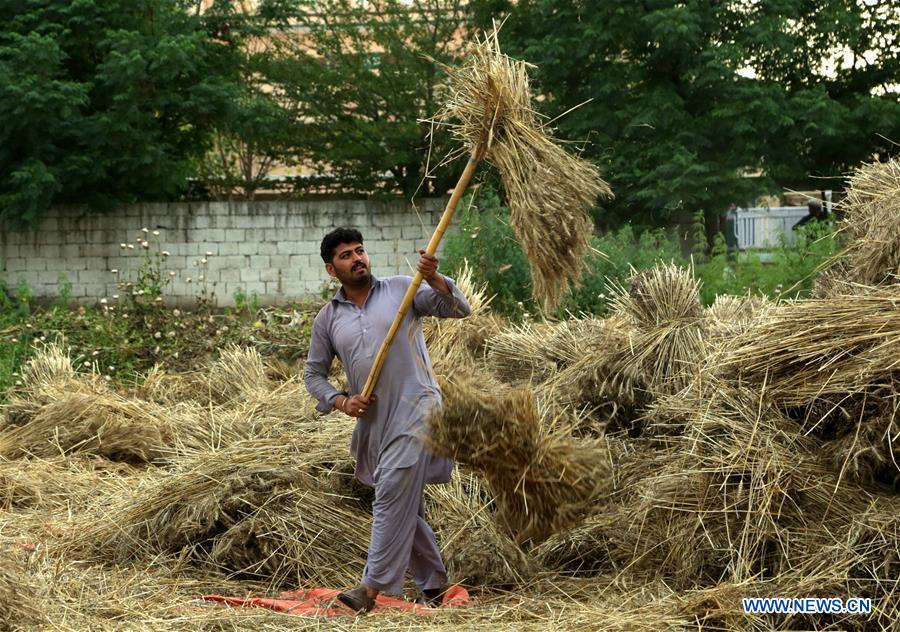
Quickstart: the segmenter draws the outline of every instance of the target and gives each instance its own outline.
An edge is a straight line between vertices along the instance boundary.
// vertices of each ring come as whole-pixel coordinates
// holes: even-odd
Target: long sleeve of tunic
[[[423,316],[464,317],[472,312],[463,294],[451,279],[445,276],[450,294],[443,294],[424,284],[419,288],[388,353],[374,391],[377,400],[369,407],[366,415],[357,419],[350,449],[356,460],[356,476],[364,483],[372,485],[374,472],[378,467],[398,468],[411,466],[423,457],[430,459],[426,482],[443,482],[449,480],[452,464],[449,460],[429,455],[422,441],[427,414],[441,403],[441,396],[425,344],[421,326]],[[336,355],[345,367],[350,391],[357,394],[362,390],[381,344],[384,340],[411,281],[411,277],[398,276],[381,279],[373,277],[372,287],[362,307],[358,307],[339,290],[315,318],[304,376],[307,389],[318,401],[317,410],[329,412],[340,392],[326,379],[333,360]]]

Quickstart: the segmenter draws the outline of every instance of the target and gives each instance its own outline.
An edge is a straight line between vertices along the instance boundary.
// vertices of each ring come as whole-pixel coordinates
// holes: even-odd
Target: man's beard
[[[344,278],[339,278],[342,284],[352,287],[363,287],[368,286],[371,282],[371,274],[368,268],[365,264],[358,264],[352,268],[349,275]],[[360,266],[366,272],[363,274],[358,274]]]

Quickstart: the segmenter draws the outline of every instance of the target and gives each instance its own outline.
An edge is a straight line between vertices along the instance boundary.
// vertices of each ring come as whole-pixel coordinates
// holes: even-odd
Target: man
[[[318,402],[317,410],[325,413],[335,409],[357,419],[350,448],[356,460],[356,478],[375,489],[371,539],[361,585],[340,594],[337,599],[359,613],[370,611],[379,592],[400,593],[408,566],[426,603],[436,606],[448,578],[433,533],[424,516],[423,491],[426,483],[447,483],[451,477],[452,461],[430,455],[423,443],[426,415],[442,401],[424,341],[421,325],[422,316],[464,317],[472,311],[466,299],[450,278],[437,273],[438,259],[421,251],[417,268],[426,282],[418,290],[389,351],[373,394],[369,399],[359,394],[412,279],[407,276],[376,278],[371,274],[369,258],[364,248],[362,235],[355,229],[338,228],[323,237],[320,251],[328,274],[340,282],[341,288],[315,318],[305,372],[305,385]],[[335,355],[343,362],[351,393],[340,393],[326,378]]]

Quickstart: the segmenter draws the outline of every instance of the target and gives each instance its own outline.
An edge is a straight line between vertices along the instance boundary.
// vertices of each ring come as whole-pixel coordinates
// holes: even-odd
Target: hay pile
[[[629,290],[617,289],[613,316],[601,321],[580,321],[587,333],[551,347],[552,335],[575,325],[528,324],[507,329],[487,342],[488,353],[481,367],[490,373],[472,385],[464,375],[447,376],[447,422],[435,425],[435,442],[490,480],[509,469],[505,482],[491,484],[503,508],[501,487],[518,490],[515,474],[539,449],[518,450],[514,439],[527,444],[530,428],[551,427],[555,416],[581,413],[604,440],[613,463],[610,490],[601,490],[574,516],[540,533],[529,553],[543,569],[597,578],[630,577],[690,590],[742,585],[742,594],[804,594],[872,597],[876,614],[864,621],[838,615],[828,620],[842,627],[888,629],[899,616],[896,597],[900,554],[899,496],[900,458],[900,291],[889,269],[897,248],[871,255],[862,276],[879,282],[877,288],[856,283],[849,292],[833,291],[825,297],[774,304],[754,297],[723,299],[704,311],[690,272],[664,265],[631,278]],[[896,181],[882,184],[892,199],[869,199],[870,211],[894,204]],[[629,424],[610,424],[611,415],[598,413],[604,406],[626,414]],[[570,441],[585,428],[583,423],[556,438]],[[789,618],[798,625],[817,625],[821,617]],[[786,619],[771,617],[761,627],[783,627]],[[876,240],[869,238],[855,248],[876,250]],[[508,392],[497,382],[512,384],[519,390]],[[881,170],[897,176],[896,165]]]
[[[467,63],[456,67],[444,67],[448,77],[444,109],[437,117],[438,122],[449,124],[454,134],[477,160],[485,158],[498,169],[510,209],[510,224],[529,261],[535,294],[550,312],[564,294],[569,282],[580,278],[592,231],[589,212],[599,196],[611,197],[610,188],[600,177],[596,166],[569,153],[552,140],[539,115],[531,108],[531,96],[525,62],[514,61],[500,52],[497,31],[472,45]]]
[[[513,384],[546,382],[560,371],[578,362],[584,355],[609,342],[609,338],[615,334],[607,320],[582,319],[549,324],[527,321],[522,324],[508,326],[486,342],[488,370],[505,382]]]
[[[740,297],[736,296],[718,295],[712,305],[705,309],[704,315],[708,341],[712,348],[728,343],[730,339],[745,332],[755,320],[766,317],[767,312],[773,305],[766,297],[749,295]]]
[[[92,558],[121,562],[163,554],[174,554],[233,573],[267,577],[273,584],[300,577],[328,584],[352,582],[363,567],[371,517],[342,499],[329,488],[329,474],[347,460],[348,434],[334,425],[315,434],[301,432],[272,438],[237,442],[223,449],[196,453],[178,460],[170,472],[150,475],[140,485],[115,491],[88,510],[64,548],[89,553]]]
[[[691,273],[669,265],[658,265],[653,269],[633,274],[629,280],[629,290],[623,287],[613,288],[613,313],[602,321],[587,319],[569,325],[565,343],[560,345],[566,359],[553,369],[533,372],[532,384],[543,408],[556,414],[574,410],[581,421],[579,428],[582,434],[597,434],[624,429],[636,431],[641,412],[657,397],[679,391],[694,378],[707,354],[706,325],[699,299],[699,288]],[[544,358],[548,351],[529,350],[533,358]],[[493,351],[494,341],[489,341],[488,346]],[[532,344],[541,345],[539,336]]]
[[[61,454],[97,454],[114,461],[138,464],[159,464],[182,453],[210,447],[219,447],[254,436],[265,436],[310,420],[313,415],[311,398],[297,377],[278,384],[268,379],[263,361],[255,350],[227,347],[203,374],[176,378],[154,367],[139,388],[114,390],[96,374],[75,372],[62,350],[55,345],[48,345],[27,364],[23,372],[23,387],[12,393],[0,425],[0,458],[15,459],[30,455],[45,458]]]
[[[493,496],[475,474],[456,470],[449,485],[433,485],[426,488],[426,515],[436,534],[449,574],[454,581],[474,586],[512,587],[526,584],[539,568],[534,562],[508,534],[496,515],[496,503]]]
[[[631,275],[629,291],[621,290],[614,295],[615,310],[629,320],[634,331],[627,354],[623,357],[620,372],[639,376],[646,384],[646,388],[655,393],[672,393],[681,390],[692,380],[705,354],[704,331],[698,284],[690,270],[681,270],[677,266],[657,264],[654,268]]]
[[[0,511],[56,510],[73,506],[81,506],[102,487],[139,474],[141,470],[126,463],[112,462],[94,455],[58,455],[47,459],[30,457],[7,461],[0,458]]]
[[[30,455],[45,457],[76,452],[86,452],[100,454],[112,460],[147,463],[164,456],[166,447],[173,445],[175,434],[171,423],[160,411],[145,403],[131,400],[112,392],[97,375],[76,376],[69,360],[57,346],[50,345],[27,364],[23,372],[24,387],[12,396],[0,427],[0,457],[9,459]]]
[[[888,383],[900,368],[900,313],[900,290],[888,287],[881,289],[872,288],[867,294],[839,295],[826,299],[816,299],[785,303],[733,341],[733,349],[726,352],[720,361],[736,380],[749,382],[760,388],[765,387],[773,400],[785,406],[804,406],[821,397],[859,394],[876,385]]]
[[[889,285],[862,293],[787,303],[772,310],[767,318],[748,328],[746,332],[733,339],[731,347],[723,350],[717,361],[730,378],[765,391],[768,400],[775,403],[786,415],[799,421],[804,433],[828,440],[822,451],[839,470],[859,482],[881,482],[897,487],[900,482],[900,345],[900,290],[897,285]]]

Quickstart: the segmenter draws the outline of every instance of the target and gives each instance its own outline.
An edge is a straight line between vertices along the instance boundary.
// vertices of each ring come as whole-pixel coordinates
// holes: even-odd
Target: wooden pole
[[[405,295],[395,318],[379,350],[361,394],[365,397],[371,396],[388,352],[404,318],[412,303],[415,295],[423,280],[421,273],[417,272]],[[480,157],[481,152],[476,151],[470,158],[452,193],[451,197],[426,249],[427,253],[433,255],[450,224],[458,204],[468,186]]]

